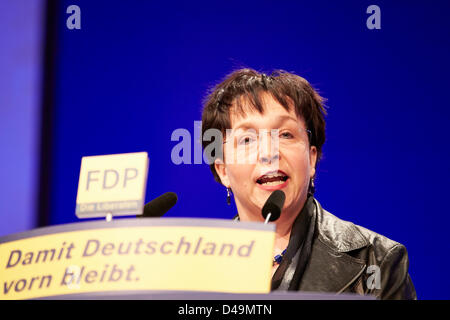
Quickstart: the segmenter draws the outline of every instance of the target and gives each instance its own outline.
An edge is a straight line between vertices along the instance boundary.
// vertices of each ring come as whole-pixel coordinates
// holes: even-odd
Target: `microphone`
[[[147,203],[144,207],[143,214],[136,217],[143,217],[141,218],[150,217],[161,217],[170,209],[175,205],[178,199],[176,193],[172,192],[167,192],[160,196]]]
[[[280,217],[281,213],[285,200],[285,194],[283,191],[279,190],[275,190],[269,197],[266,201],[262,209],[262,215],[265,219],[265,224],[266,224],[270,221],[275,221]]]

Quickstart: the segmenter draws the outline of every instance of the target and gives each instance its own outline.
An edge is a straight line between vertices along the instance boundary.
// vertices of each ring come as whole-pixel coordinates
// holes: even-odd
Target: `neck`
[[[279,219],[275,222],[276,224],[275,238],[274,251],[277,254],[283,251],[288,245],[293,224],[298,215],[301,211],[306,202],[306,197],[297,206],[283,210],[281,214]],[[243,210],[243,208],[239,208],[239,204],[237,203],[240,221],[264,222],[264,219],[260,213],[260,209],[256,210]]]
[[[276,223],[275,243],[274,248],[274,252],[282,252],[288,245],[292,229],[293,224],[301,210],[301,208],[293,212],[283,212],[282,215],[284,214],[284,219],[280,218]]]

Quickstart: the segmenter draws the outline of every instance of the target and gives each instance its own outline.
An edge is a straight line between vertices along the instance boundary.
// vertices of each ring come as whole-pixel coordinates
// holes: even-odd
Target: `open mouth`
[[[287,181],[288,177],[283,171],[279,170],[278,171],[272,172],[267,173],[263,175],[256,180],[257,183],[264,186],[273,186],[282,184]]]

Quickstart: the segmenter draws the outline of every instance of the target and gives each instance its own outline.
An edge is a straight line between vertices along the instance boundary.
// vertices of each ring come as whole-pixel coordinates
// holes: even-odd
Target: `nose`
[[[271,156],[260,156],[260,160],[261,164],[273,164],[278,162],[279,160],[279,153],[278,153]]]
[[[279,146],[278,134],[271,133],[270,135],[260,135],[259,148],[259,162],[266,165],[271,164],[277,163],[280,159]]]

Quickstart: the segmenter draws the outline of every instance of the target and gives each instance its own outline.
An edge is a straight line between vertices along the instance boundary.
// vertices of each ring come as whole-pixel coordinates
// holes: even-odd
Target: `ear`
[[[217,173],[223,185],[228,188],[229,186],[230,188],[230,183],[226,170],[226,166],[224,162],[220,159],[216,159],[214,162],[214,166]]]
[[[313,178],[316,172],[315,167],[316,167],[317,157],[317,150],[315,146],[311,146],[310,149],[309,155],[310,159],[310,178]]]

